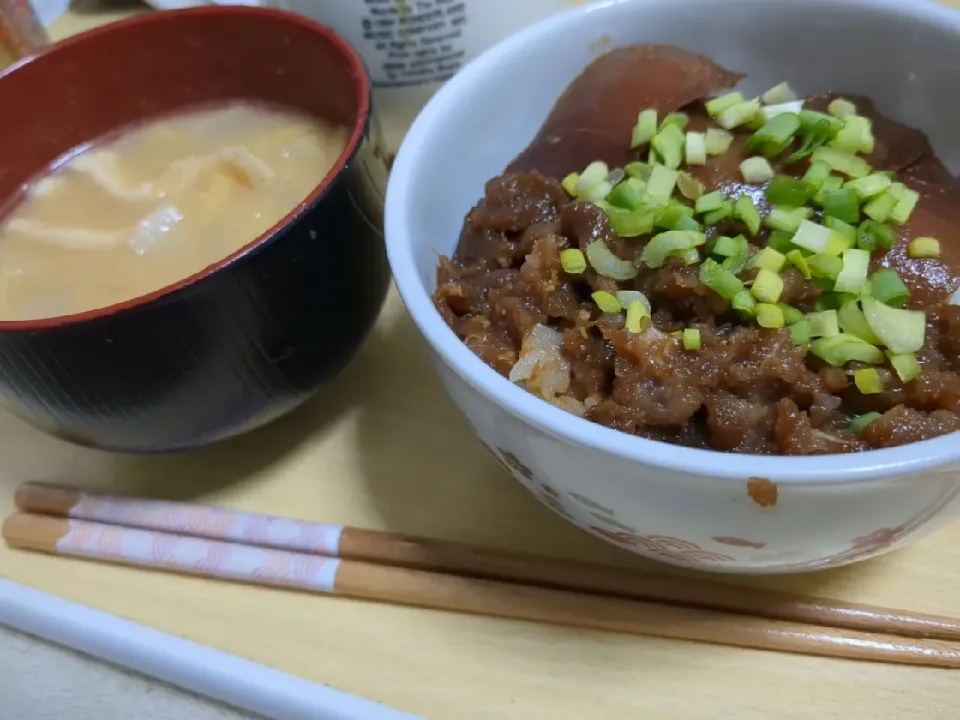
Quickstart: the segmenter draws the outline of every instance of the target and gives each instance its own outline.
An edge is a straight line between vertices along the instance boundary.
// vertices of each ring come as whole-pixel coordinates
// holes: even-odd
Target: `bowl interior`
[[[354,129],[353,137],[343,155],[348,157],[362,133],[368,106],[368,90],[362,63],[353,49],[325,27],[292,14],[252,8],[214,7],[150,14],[101,28],[68,40],[0,74],[0,207],[16,196],[22,184],[71,149],[129,125],[190,106],[242,99],[278,104]]]
[[[960,134],[954,130],[960,111],[960,95],[952,92],[960,69],[960,13],[921,2],[903,3],[881,0],[811,0],[801,3],[774,3],[767,0],[726,0],[721,11],[707,0],[628,0],[579,9],[547,20],[495,48],[456,76],[432,101],[414,125],[396,162],[391,189],[416,188],[416,192],[397,192],[404,229],[403,248],[390,247],[391,254],[409,254],[425,293],[435,288],[436,253],[450,254],[455,248],[464,214],[481,197],[485,181],[501,173],[506,164],[530,142],[563,89],[599,54],[615,46],[648,42],[672,44],[710,56],[721,65],[748,75],[740,87],[754,95],[786,79],[801,94],[835,90],[869,96],[883,114],[926,131],[941,159],[955,171],[960,170]],[[388,244],[398,240],[390,235],[388,206]]]

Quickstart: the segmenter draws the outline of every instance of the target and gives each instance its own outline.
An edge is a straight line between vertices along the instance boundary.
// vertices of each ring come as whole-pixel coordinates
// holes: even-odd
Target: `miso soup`
[[[129,300],[182,280],[225,258],[260,236],[303,201],[335,164],[348,142],[349,130],[276,108],[244,103],[233,103],[161,118],[75,152],[25,188],[22,199],[0,223],[0,320],[25,320],[79,313]]]

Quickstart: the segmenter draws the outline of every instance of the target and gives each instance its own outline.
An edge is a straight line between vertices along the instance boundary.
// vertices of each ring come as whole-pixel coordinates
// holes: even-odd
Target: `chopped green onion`
[[[677,179],[677,188],[682,196],[688,200],[695,201],[702,196],[704,188],[703,184],[698,180],[685,172],[679,172]]]
[[[860,200],[866,200],[888,190],[892,184],[890,178],[883,174],[879,173],[874,173],[865,177],[852,180],[845,183],[844,188],[851,189],[855,191]]]
[[[889,215],[890,221],[895,224],[902,225],[908,221],[919,200],[919,193],[913,190],[900,186],[903,188],[899,195],[895,195],[897,202],[895,206]]]
[[[656,133],[658,125],[657,124],[658,119],[656,109],[646,109],[639,113],[637,122],[634,127],[632,133],[632,138],[630,147],[635,149],[650,142]]]
[[[650,309],[640,300],[634,300],[627,305],[625,321],[625,326],[628,332],[635,333],[641,332],[642,328],[641,322],[643,318],[650,316]]]
[[[802,311],[789,305],[780,303],[779,306],[784,316],[785,322],[788,324],[793,324],[798,322],[805,321],[805,317]]]
[[[717,123],[724,129],[729,130],[749,122],[760,112],[760,103],[758,99],[749,101],[745,101],[723,110],[716,118]]]
[[[664,229],[673,230],[679,230],[686,231],[701,232],[703,228],[694,218],[681,212],[672,226]]]
[[[910,296],[909,290],[893,268],[881,268],[870,279],[870,288],[869,295],[881,302],[895,307],[899,307],[906,303]]]
[[[654,268],[662,267],[668,258],[704,244],[706,239],[701,233],[689,231],[668,231],[654,236],[643,249],[640,260],[649,267]]]
[[[647,183],[647,192],[651,197],[656,198],[669,199],[673,193],[678,179],[678,171],[659,165],[654,165],[651,170],[651,174]]]
[[[896,307],[902,306],[910,297],[910,292],[893,268],[883,268],[874,273],[870,280],[870,295],[877,300],[882,303]]]
[[[887,354],[891,365],[903,384],[909,382],[917,378],[921,373],[921,367],[914,354],[910,353],[895,354],[887,352]]]
[[[611,252],[602,241],[595,241],[586,246],[585,252],[587,260],[596,272],[602,276],[615,280],[627,280],[636,277],[638,273],[637,267],[631,262],[619,258]]]
[[[625,171],[628,176],[642,181],[645,183],[649,180],[651,174],[652,168],[648,163],[637,161],[629,163],[624,167]]]
[[[612,190],[614,186],[610,181],[601,181],[579,196],[583,200],[593,203],[596,203],[603,200]]]
[[[765,196],[769,204],[790,207],[803,207],[812,198],[813,190],[812,186],[802,180],[784,175],[776,175],[765,190]]]
[[[722,207],[718,209],[705,214],[703,218],[704,223],[711,226],[716,224],[733,216],[734,212],[734,205],[733,201],[725,201]]]
[[[576,191],[576,196],[582,196],[597,185],[606,180],[610,172],[606,163],[600,161],[596,161],[589,164],[579,176]]]
[[[742,289],[734,295],[731,301],[731,305],[734,310],[748,317],[756,317],[757,302],[748,289]]]
[[[805,279],[809,280],[812,276],[812,272],[807,262],[806,256],[798,249],[792,249],[787,252],[785,256],[788,263],[797,269]]]
[[[763,157],[750,157],[740,163],[740,171],[745,181],[754,184],[761,184],[771,180],[774,176],[774,171],[769,161]]]
[[[806,319],[810,325],[810,329],[811,337],[832,337],[840,334],[840,330],[838,320],[838,314],[836,310],[825,310],[818,312],[811,312],[806,315]]]
[[[606,198],[606,202],[617,208],[629,210],[635,210],[640,208],[645,204],[640,190],[628,182],[621,182],[613,188]]]
[[[570,248],[563,250],[560,254],[560,259],[562,268],[567,274],[578,275],[584,272],[587,266],[586,259],[582,251],[576,248]]]
[[[663,207],[657,219],[655,224],[659,227],[669,230],[689,230],[698,231],[701,229],[698,222],[685,213],[686,207],[678,202],[671,200],[667,206]]]
[[[628,210],[617,207],[606,201],[597,201],[596,204],[607,216],[615,233],[622,238],[635,237],[650,233],[653,229],[657,211],[648,207],[636,210]]]
[[[646,162],[650,165],[655,165],[661,163],[661,159],[658,155],[655,149],[651,145],[649,148]]]
[[[682,331],[682,341],[684,349],[688,351],[695,351],[701,349],[701,341],[700,330],[695,328],[687,328]]]
[[[782,103],[764,106],[761,110],[762,116],[766,122],[782,114],[787,113],[797,115],[803,108],[803,100],[795,100]]]
[[[826,215],[839,219],[847,223],[855,224],[860,222],[860,202],[857,192],[852,189],[838,189],[840,190],[823,191],[820,196],[821,204]]]
[[[680,112],[672,112],[667,115],[662,122],[660,128],[661,130],[669,125],[675,125],[681,130],[683,130],[689,122],[689,117],[686,113]]]
[[[834,290],[837,292],[859,294],[867,282],[870,259],[870,252],[860,249],[848,249],[843,251],[842,258],[842,269],[836,279]]]
[[[855,243],[842,233],[835,231],[831,229],[830,236],[828,240],[827,248],[824,252],[829,255],[840,257],[844,251],[853,247]]]
[[[731,92],[715,98],[705,103],[705,108],[707,113],[711,118],[715,118],[724,111],[745,101],[744,96],[739,92]]]
[[[740,246],[737,238],[725,236],[718,236],[714,241],[711,250],[711,254],[726,257],[734,256],[738,253]]]
[[[807,257],[806,261],[812,275],[817,278],[823,278],[831,280],[835,280],[842,271],[843,267],[843,262],[839,257],[823,253],[816,253]]]
[[[773,207],[768,215],[766,219],[766,224],[773,229],[791,233],[796,233],[802,224],[811,214],[811,210],[806,207],[794,208],[789,208]]]
[[[808,109],[804,109],[799,114],[802,130],[807,133],[812,132],[822,132],[829,137],[826,139],[831,139],[843,128],[843,121],[827,114],[817,111]]]
[[[720,236],[715,239],[710,253],[724,258],[722,266],[736,274],[743,270],[749,257],[749,244],[745,237],[739,235],[735,237]]]
[[[823,183],[830,175],[831,171],[831,167],[823,162],[817,161],[811,163],[807,171],[803,176],[802,181],[817,190],[821,188]]]
[[[909,243],[908,249],[908,253],[911,258],[937,258],[940,254],[940,244],[938,240],[933,237],[918,237]]]
[[[714,260],[707,258],[701,266],[699,276],[700,282],[727,300],[732,300],[743,288],[742,282],[731,272],[725,269]]]
[[[870,328],[865,316],[860,308],[857,300],[853,299],[845,302],[836,313],[840,328],[845,332],[852,334],[873,345],[879,345],[881,342]]]
[[[892,183],[888,190],[888,191],[896,200],[900,201],[909,195],[910,190],[902,183],[898,182],[895,175],[892,172],[884,174],[889,174]]]
[[[757,304],[757,322],[761,327],[772,329],[781,328],[785,326],[784,316],[780,307],[774,304],[761,302]]]
[[[685,266],[695,265],[700,262],[700,254],[698,248],[688,248],[687,250],[681,251],[676,255]]]
[[[883,354],[878,348],[853,335],[842,333],[837,335],[822,337],[812,343],[810,350],[812,354],[822,359],[829,364],[840,367],[851,361],[856,361],[875,364],[882,362]]]
[[[880,373],[876,368],[863,368],[855,370],[854,375],[854,381],[856,386],[862,394],[876,394],[882,392],[883,388],[883,378]]]
[[[862,434],[868,425],[883,416],[878,412],[868,412],[854,418],[851,422],[849,428],[851,432],[858,436]]]
[[[679,168],[683,159],[683,151],[685,140],[683,133],[677,125],[671,124],[663,127],[651,140],[651,146],[662,160],[664,166],[671,169]]]
[[[822,205],[822,200],[824,193],[842,189],[843,181],[841,177],[831,175],[825,179],[817,195],[815,196],[814,201]]]
[[[855,243],[857,239],[857,227],[832,216],[826,216],[823,221],[824,225],[842,235],[849,240],[851,244]]]
[[[812,338],[810,332],[810,323],[805,319],[797,322],[791,323],[789,328],[792,340],[797,345],[803,345],[809,343]]]
[[[706,152],[710,155],[722,155],[728,151],[733,141],[734,137],[730,132],[717,128],[710,128],[706,130],[705,145]]]
[[[627,308],[632,303],[639,300],[643,303],[649,312],[651,308],[650,302],[642,292],[634,290],[622,290],[615,293],[617,299],[623,308]]]
[[[845,116],[843,127],[832,142],[833,146],[842,151],[852,153],[872,153],[875,146],[875,141],[872,129],[872,123],[869,118],[856,115]]]
[[[843,118],[847,116],[856,114],[857,110],[855,105],[847,99],[841,98],[837,98],[830,103],[828,107],[828,113],[834,117]]]
[[[685,160],[688,165],[704,165],[707,160],[706,142],[704,133],[694,132],[687,132],[685,140]]]
[[[730,272],[737,275],[743,271],[749,258],[749,245],[743,237],[739,235],[737,239],[743,240],[742,248],[740,252],[727,258],[722,261],[721,266]]]
[[[796,247],[791,242],[793,233],[787,232],[780,230],[772,230],[768,238],[767,247],[785,255]]]
[[[622,308],[621,304],[614,294],[604,291],[595,291],[591,296],[594,301],[601,311],[606,314],[616,314],[621,312]]]
[[[720,191],[716,191],[703,195],[696,199],[695,204],[695,211],[701,214],[719,209],[723,207],[725,203],[725,199],[723,195]]]
[[[799,149],[794,152],[786,158],[785,163],[791,164],[809,156],[826,143],[833,139],[842,126],[841,121],[819,112],[804,109],[800,111],[799,116],[801,124],[800,132],[798,134],[802,141]]]
[[[917,351],[922,348],[925,340],[926,317],[924,312],[891,307],[872,297],[864,296],[862,300],[862,308],[868,324],[876,336],[894,353],[899,354]]]
[[[857,246],[861,249],[872,252],[878,248],[889,249],[892,247],[896,239],[895,231],[890,227],[871,219],[862,222],[857,231]]]
[[[879,223],[881,223],[888,219],[895,208],[897,204],[896,200],[888,191],[882,194],[873,198],[864,206],[863,211],[867,216]]]
[[[757,299],[760,303],[777,303],[784,289],[784,280],[775,272],[762,267],[758,272],[751,287],[751,292]]]
[[[832,231],[828,228],[806,219],[803,219],[800,223],[795,234],[791,240],[794,244],[813,253],[822,253],[827,250]]]
[[[770,119],[748,139],[745,148],[748,153],[759,152],[767,157],[774,157],[784,150],[790,143],[800,127],[799,115],[791,113],[781,113]]]
[[[768,246],[758,251],[749,261],[747,265],[748,268],[755,268],[766,269],[776,273],[782,270],[786,262],[786,255]]]
[[[762,128],[768,119],[763,111],[764,107],[761,107],[759,111],[746,123],[742,127],[747,130],[754,132]]]
[[[799,98],[787,82],[782,82],[766,91],[761,98],[764,104],[769,105],[773,105],[795,101]]]
[[[761,224],[761,219],[760,214],[749,195],[743,194],[737,200],[734,207],[734,213],[747,227],[751,235],[755,235],[759,232]]]
[[[561,185],[566,192],[572,197],[576,197],[580,175],[576,172],[572,172],[563,178]]]
[[[861,158],[855,156],[830,147],[822,146],[815,150],[812,157],[814,162],[825,162],[832,170],[854,178],[866,177],[871,171],[869,164]]]
[[[843,303],[851,299],[856,299],[856,296],[830,291],[834,281],[827,279],[814,277],[810,282],[821,289],[821,294],[814,303],[813,309],[818,312],[829,310],[839,310]]]

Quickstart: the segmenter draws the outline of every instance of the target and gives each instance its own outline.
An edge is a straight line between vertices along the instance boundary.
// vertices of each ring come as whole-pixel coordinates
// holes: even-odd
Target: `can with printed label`
[[[210,3],[270,6],[299,13],[324,23],[345,37],[363,57],[373,84],[374,103],[388,150],[395,152],[405,132],[419,111],[441,85],[470,60],[512,33],[549,15],[590,0],[150,0],[150,4],[162,10]]]

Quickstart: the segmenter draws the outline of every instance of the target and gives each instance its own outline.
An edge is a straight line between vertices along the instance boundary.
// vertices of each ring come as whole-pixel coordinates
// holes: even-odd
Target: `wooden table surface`
[[[469,617],[205,581],[16,552],[0,546],[0,576],[433,719],[521,718],[819,718],[951,719],[960,717],[960,675],[951,672],[801,657]],[[99,453],[52,440],[9,416],[0,414],[0,515],[11,513],[13,488],[24,479],[71,481],[88,488],[198,501],[241,509],[424,535],[560,556],[650,567],[574,529],[542,507],[492,461],[444,393],[427,362],[424,345],[394,292],[373,335],[349,370],[304,408],[264,429],[213,448],[181,456],[136,459]],[[850,569],[753,582],[827,596],[947,614],[960,614],[960,524],[912,547]],[[56,37],[117,17],[117,13],[74,14],[63,17],[52,29]]]

